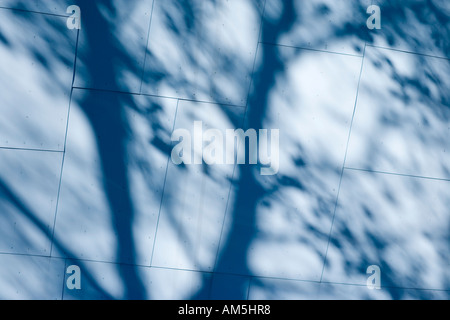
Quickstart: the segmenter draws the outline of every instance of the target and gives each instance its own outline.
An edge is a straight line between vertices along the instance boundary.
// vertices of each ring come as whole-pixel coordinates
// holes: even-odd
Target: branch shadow
[[[169,142],[172,126],[163,124],[159,116],[166,111],[164,105],[150,99],[140,106],[134,98],[155,96],[179,101],[173,127],[181,124],[181,113],[186,111],[188,120],[196,120],[200,107],[187,108],[186,103],[206,102],[212,105],[207,115],[213,124],[218,113],[228,126],[258,129],[283,125],[286,139],[282,152],[284,169],[275,177],[262,177],[259,173],[260,166],[236,165],[232,176],[204,165],[195,173],[202,178],[231,190],[223,217],[223,230],[214,229],[205,241],[218,240],[217,247],[203,243],[182,247],[182,253],[168,251],[163,254],[184,256],[199,274],[200,287],[188,297],[195,299],[215,298],[217,291],[228,298],[238,300],[251,298],[250,289],[261,289],[274,299],[283,287],[271,281],[280,275],[286,280],[306,280],[328,289],[328,296],[349,294],[331,284],[342,278],[345,284],[361,286],[368,265],[378,264],[383,271],[384,299],[428,299],[434,296],[425,290],[407,290],[409,284],[431,283],[447,295],[450,282],[442,268],[448,268],[448,217],[442,213],[449,199],[430,185],[410,178],[391,180],[374,172],[380,171],[450,180],[448,156],[448,125],[450,117],[448,7],[437,1],[412,2],[380,1],[383,9],[383,31],[369,32],[365,24],[365,0],[337,4],[327,0],[320,3],[270,0],[263,1],[265,7],[253,74],[248,69],[248,57],[229,46],[227,37],[222,44],[205,30],[208,25],[203,12],[220,8],[221,1],[199,2],[194,0],[155,2],[152,20],[159,14],[159,26],[152,22],[148,30],[164,31],[165,41],[150,38],[143,65],[135,61],[134,51],[143,49],[133,44],[123,45],[121,9],[137,6],[137,2],[78,0],[77,4],[83,8],[83,52],[77,56],[84,65],[76,75],[82,95],[73,101],[81,110],[92,130],[101,170],[101,188],[105,195],[115,240],[115,260],[124,292],[121,298],[137,300],[157,298],[142,271],[141,258],[136,242],[135,227],[139,215],[129,168],[137,168],[153,194],[140,195],[161,199],[161,209],[157,214],[176,236],[174,242],[194,242],[189,225],[184,224],[176,203],[183,193],[167,177],[174,173],[170,158],[173,145]],[[343,70],[355,71],[346,62],[364,60],[360,78],[380,75],[373,83],[360,81],[354,124],[351,134],[347,166],[372,172],[366,174],[341,168],[334,160],[348,157],[342,145],[330,151],[324,144],[350,127],[352,106],[338,90],[345,91],[345,75],[334,74],[333,63],[326,55],[338,54]],[[2,197],[13,205],[42,232],[67,259],[84,259],[49,230],[0,177]],[[167,162],[167,168],[155,168],[148,159],[129,150],[136,133],[129,109],[142,117],[151,139],[134,142],[141,148],[154,147]],[[314,84],[326,82],[319,74],[327,71],[342,82],[335,85],[336,100],[347,106],[334,110],[334,99],[313,100]],[[53,76],[55,71],[50,57],[28,47],[35,62]],[[93,274],[85,272],[88,282],[107,299],[117,298],[98,282]],[[223,192],[220,188],[204,191],[197,185],[189,185],[204,202]],[[169,183],[164,190],[153,190],[152,180],[164,169]],[[392,137],[409,147],[406,156],[386,147]],[[416,238],[409,242],[407,233],[396,232],[409,217],[412,222],[408,226],[416,229]],[[412,243],[426,244],[430,253],[412,257],[404,252],[413,251]],[[325,119],[325,133],[312,134],[306,123],[318,126],[315,118]],[[427,218],[422,217],[426,209],[419,204],[438,197]],[[13,51],[8,35],[0,30],[0,45]],[[261,13],[261,1],[250,1],[252,12]],[[371,294],[355,290],[355,298],[374,298]],[[234,276],[232,286],[223,286],[222,277]],[[56,52],[63,65],[70,65],[64,54]],[[319,27],[310,23],[315,19],[330,23]],[[404,198],[411,199],[419,209],[414,211]],[[357,18],[350,20],[345,12],[358,12]],[[190,167],[177,167],[190,178]],[[311,82],[295,74],[304,71]],[[323,108],[333,122],[316,110]],[[419,258],[429,258],[430,264],[421,263]],[[249,71],[250,77],[242,76],[241,69]],[[309,104],[316,101],[321,104],[316,109]],[[311,67],[316,54],[321,60]],[[216,279],[220,286],[214,289],[211,284]],[[270,258],[260,260],[262,251]],[[427,194],[426,187],[436,192]],[[153,43],[161,46],[158,52]],[[158,244],[169,241],[162,238]]]

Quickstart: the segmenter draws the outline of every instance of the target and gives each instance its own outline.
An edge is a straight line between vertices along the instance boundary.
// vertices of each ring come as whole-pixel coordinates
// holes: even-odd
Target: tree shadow
[[[237,73],[249,63],[225,43],[219,46],[206,30],[200,7],[217,8],[221,1],[211,1],[207,6],[197,1],[167,2],[159,13],[162,26],[173,45],[161,51],[146,49],[143,66],[130,51],[142,49],[132,44],[124,46],[119,35],[122,30],[120,12],[124,6],[137,6],[136,2],[79,0],[77,4],[82,8],[84,52],[78,55],[84,67],[75,75],[82,85],[77,90],[86,91],[76,103],[87,118],[95,138],[102,175],[102,188],[107,200],[117,247],[115,261],[128,267],[117,266],[119,277],[124,289],[123,299],[149,299],[148,282],[142,275],[134,228],[138,215],[130,177],[130,166],[135,165],[148,182],[157,175],[150,159],[139,161],[129,148],[133,135],[132,120],[127,110],[132,110],[144,118],[153,135],[146,143],[155,147],[168,161],[167,174],[172,146],[168,139],[171,133],[158,116],[165,108],[153,100],[142,109],[133,98],[144,94],[184,100],[206,101],[217,106],[227,123],[238,128],[243,122],[234,107],[245,107],[244,128],[260,129],[288,123],[282,130],[297,133],[296,122],[279,121],[280,114],[274,111],[274,101],[288,105],[283,111],[309,118],[308,101],[299,94],[294,102],[278,93],[280,86],[303,85],[312,90],[305,81],[295,76],[297,61],[307,73],[311,55],[343,49],[337,54],[365,60],[362,72],[377,71],[393,84],[385,90],[364,82],[360,86],[360,102],[378,101],[372,130],[355,126],[352,133],[360,136],[367,147],[348,161],[364,170],[381,171],[385,162],[394,164],[385,171],[394,171],[405,162],[394,152],[386,152],[373,132],[393,130],[410,133],[411,145],[422,147],[421,152],[440,148],[446,141],[442,129],[450,119],[447,70],[449,49],[448,34],[450,18],[434,1],[415,2],[407,6],[397,1],[383,1],[383,31],[368,32],[366,25],[365,1],[355,1],[338,8],[328,1],[314,5],[306,2],[304,10],[296,0],[279,1],[271,0],[263,1],[265,7],[254,71],[249,79]],[[309,141],[290,139],[286,162],[293,169],[280,172],[277,176],[264,178],[259,175],[259,166],[237,165],[231,177],[203,166],[199,174],[220,184],[224,175],[231,189],[223,224],[217,247],[209,250],[217,253],[210,271],[196,254],[196,248],[186,247],[184,252],[203,273],[200,288],[189,297],[197,300],[211,296],[211,276],[238,275],[231,286],[218,288],[234,299],[248,299],[249,276],[253,286],[267,290],[272,297],[276,296],[277,286],[268,283],[267,279],[286,272],[285,277],[322,283],[322,275],[284,271],[294,269],[297,262],[313,269],[321,265],[333,275],[341,273],[347,276],[344,281],[361,282],[355,273],[365,276],[366,267],[377,262],[383,270],[383,287],[391,299],[410,297],[428,299],[427,291],[407,292],[399,286],[409,282],[397,280],[400,267],[393,267],[391,251],[397,242],[408,247],[406,239],[391,231],[390,226],[379,221],[374,196],[388,213],[408,209],[385,179],[376,175],[364,178],[354,177],[329,159],[320,140],[315,140],[318,147],[311,147]],[[0,180],[2,195],[53,242],[54,247],[70,259],[82,259],[49,230],[14,194],[4,181]],[[398,173],[408,175],[417,172],[424,176],[450,179],[450,168],[443,155],[432,163],[434,170],[426,170],[419,154],[411,152],[405,167],[411,171]],[[168,223],[181,241],[190,237],[188,226],[180,223],[177,206],[169,201],[162,204]],[[449,261],[444,249],[450,235],[439,228],[439,235],[432,236],[433,229],[420,229],[421,241],[432,241],[444,247],[433,248],[443,257],[430,256],[437,263]],[[255,268],[255,250],[262,250],[275,257],[275,252],[293,244],[307,249],[280,261],[263,261]],[[421,52],[410,59],[416,69],[411,73],[395,60],[395,55],[383,49],[386,44],[398,51]],[[412,267],[404,277],[414,283],[414,274],[429,274],[429,269],[406,255],[400,263],[411,263]],[[88,272],[83,274],[94,287],[108,299],[115,298]],[[329,109],[339,126],[349,128],[350,114],[344,115]],[[34,60],[52,74],[52,65],[44,55],[34,51]],[[398,184],[409,198],[421,193],[421,186],[407,187],[401,180]],[[159,191],[149,197],[176,199],[179,189]],[[411,123],[419,121],[427,131],[439,127],[431,138],[423,132],[411,129]],[[392,111],[384,106],[391,102],[412,108],[410,120],[401,107]],[[181,55],[187,71],[170,62],[175,54]],[[263,248],[255,243],[258,238],[273,243],[274,248]],[[437,278],[445,289],[450,284],[440,269]],[[310,28],[311,19],[331,22],[321,27]],[[261,1],[251,1],[252,11],[261,13]],[[338,10],[359,13],[358,18],[351,20]],[[0,45],[9,46],[8,37],[0,31]],[[342,217],[346,211],[349,217],[363,221],[356,225]],[[422,27],[430,32],[426,40],[417,30]],[[379,194],[365,188],[368,182],[378,190]],[[285,261],[286,265],[274,271],[271,267]],[[280,223],[267,233],[271,221]],[[104,95],[100,106],[98,92],[110,92]],[[339,196],[340,182],[347,189]],[[434,213],[444,221],[438,206]],[[325,99],[324,108],[334,104]],[[381,226],[381,234],[372,225]],[[362,116],[358,105],[356,117]],[[363,249],[363,243],[374,249]],[[297,110],[306,109],[308,113],[303,114]],[[324,57],[325,70],[329,61]],[[311,31],[306,36],[302,28]],[[215,195],[219,190],[207,190]],[[192,186],[199,194],[199,186]],[[441,25],[429,25],[430,21]]]

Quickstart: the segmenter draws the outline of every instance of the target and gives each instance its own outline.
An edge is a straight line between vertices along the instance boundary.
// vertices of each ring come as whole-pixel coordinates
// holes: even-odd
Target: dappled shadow
[[[450,177],[450,149],[449,6],[439,1],[306,1],[286,0],[210,1],[194,0],[172,1],[73,1],[82,8],[82,30],[65,29],[65,3],[43,5],[16,3],[17,10],[0,9],[5,18],[0,28],[1,82],[9,90],[1,99],[0,154],[8,170],[0,174],[1,209],[8,213],[2,218],[0,252],[66,259],[82,267],[85,289],[81,293],[64,290],[64,298],[135,299],[187,298],[268,299],[348,298],[353,299],[429,299],[445,297],[450,287],[448,246],[450,218],[446,212],[450,199],[445,193]],[[193,129],[193,121],[202,121],[204,128],[229,129],[280,129],[280,171],[275,176],[260,176],[260,165],[175,166],[171,161],[173,128]],[[383,290],[379,293],[365,288],[369,265],[381,266]],[[366,9],[372,2],[382,7],[382,30],[368,30]],[[21,34],[36,24],[42,38],[36,43]],[[33,66],[22,83],[16,74],[31,61]],[[25,107],[36,100],[40,113],[33,114]],[[17,184],[20,175],[30,189]],[[25,152],[43,152],[42,158]],[[18,22],[23,26],[19,31],[12,31]],[[46,115],[50,121],[40,121],[39,115]],[[0,6],[12,6],[9,1],[0,2]],[[7,67],[17,59],[14,71]],[[52,13],[43,15],[22,10]],[[48,209],[37,204],[50,202]],[[32,96],[22,95],[28,89]]]

